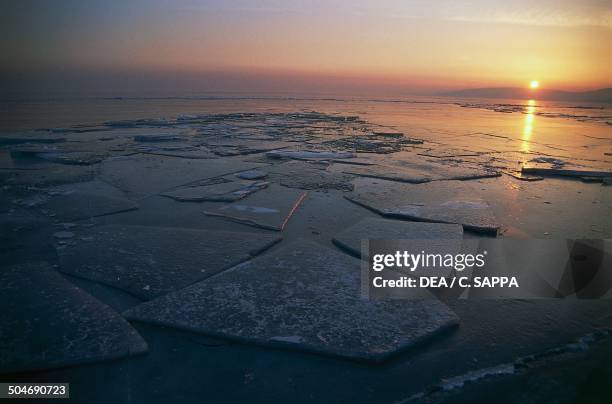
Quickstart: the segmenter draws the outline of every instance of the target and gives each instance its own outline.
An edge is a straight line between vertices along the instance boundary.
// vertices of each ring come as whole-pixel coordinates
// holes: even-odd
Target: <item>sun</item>
[[[530,83],[530,88],[535,89],[539,87],[539,82],[536,80],[532,80]]]

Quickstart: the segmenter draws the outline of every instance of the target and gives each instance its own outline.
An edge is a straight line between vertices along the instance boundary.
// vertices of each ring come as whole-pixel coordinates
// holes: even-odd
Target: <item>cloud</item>
[[[457,16],[449,17],[448,20],[455,21],[473,22],[482,23],[497,23],[523,25],[561,27],[589,27],[604,28],[612,31],[612,20],[610,17],[604,18],[579,18],[572,16],[568,18],[550,17],[534,17],[536,18],[498,15],[496,16],[465,16],[459,15]]]
[[[534,3],[521,0],[517,0],[504,4],[482,4],[482,7],[467,7],[450,7],[445,19],[452,21],[459,21],[485,23],[497,23],[523,25],[561,27],[592,27],[608,29],[612,29],[612,7],[607,3],[595,1],[581,3],[563,1]]]

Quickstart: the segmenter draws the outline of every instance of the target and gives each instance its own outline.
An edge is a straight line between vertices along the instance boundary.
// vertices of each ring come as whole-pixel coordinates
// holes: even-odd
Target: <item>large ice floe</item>
[[[193,283],[211,276],[249,259],[281,240],[277,235],[259,234],[148,226],[129,226],[109,225],[99,227],[79,233],[80,238],[72,244],[58,247],[58,253],[62,272],[99,282],[115,287],[143,299],[150,299],[163,294],[183,288]]]
[[[426,161],[419,161],[415,162],[398,160],[390,164],[368,165],[353,166],[344,168],[343,172],[360,176],[374,178],[410,183],[421,183],[438,180],[465,180],[495,177],[500,176],[499,172],[493,170],[472,165],[468,166],[464,165],[452,167]]]
[[[162,195],[179,201],[190,202],[213,201],[222,202],[229,202],[236,201],[267,187],[268,182],[262,181],[209,181],[209,183],[191,185],[178,188],[161,194]]]
[[[363,251],[362,246],[362,242],[370,239],[375,240],[411,240],[414,251],[419,252],[423,249],[430,251],[437,239],[441,241],[440,246],[446,248],[449,246],[448,242],[452,240],[463,240],[463,230],[461,225],[453,224],[403,221],[371,218],[367,218],[362,220],[338,233],[333,239],[334,243],[351,254],[358,257],[362,256]],[[460,241],[453,245],[461,246]]]
[[[418,344],[459,322],[451,310],[427,291],[420,291],[424,300],[365,300],[360,294],[362,240],[376,239],[412,240],[411,248],[433,252],[446,247],[458,251],[474,231],[494,236],[508,215],[497,218],[490,207],[496,186],[525,180],[520,187],[534,187],[556,183],[552,176],[611,184],[608,139],[592,139],[593,147],[580,149],[581,159],[571,159],[570,147],[535,137],[527,141],[501,132],[486,133],[477,128],[461,135],[440,127],[422,139],[427,131],[415,124],[407,133],[353,116],[304,111],[287,113],[245,113],[207,114],[120,121],[0,135],[0,217],[4,252],[12,261],[32,261],[18,265],[6,264],[0,275],[0,302],[3,306],[0,352],[3,371],[25,371],[121,357],[145,351],[146,345],[130,325],[104,304],[71,285],[71,281],[114,299],[127,299],[136,305],[125,313],[130,320],[162,325],[243,342],[302,350],[359,360],[379,361]],[[39,262],[39,251],[47,248],[45,257],[57,266]],[[501,105],[498,111],[522,113],[522,109]],[[319,240],[321,244],[295,240],[302,237]]]
[[[93,181],[69,184],[43,189],[38,193],[18,201],[20,205],[39,211],[44,215],[48,215],[61,220],[78,220],[133,210],[138,208],[137,203],[127,199],[122,191],[101,181],[95,180]]]
[[[345,196],[349,200],[372,210],[384,216],[419,221],[461,224],[465,229],[485,233],[496,234],[500,226],[486,201],[478,197],[468,182],[455,180],[449,181],[438,181],[419,184],[411,184],[368,178],[359,178],[354,181],[355,190]]]
[[[421,291],[423,299],[409,301],[397,299],[376,300],[361,298],[360,264],[358,260],[324,246],[303,241],[294,243],[179,291],[137,306],[123,313],[128,319],[167,326],[204,334],[245,342],[314,352],[364,361],[381,361],[402,350],[426,341],[433,336],[457,323],[457,318],[451,310],[426,291]]]
[[[39,370],[120,358],[147,351],[147,344],[130,324],[111,308],[100,302],[66,280],[45,262],[31,262],[26,264],[11,266],[0,271],[0,360],[0,373],[10,373]]]
[[[307,196],[308,192],[284,187],[277,185],[272,185],[264,190],[256,193],[248,198],[207,210],[203,211],[204,215],[221,217],[230,220],[256,227],[272,230],[281,231],[283,230],[293,215]]]
[[[246,162],[229,158],[217,159],[194,159],[172,158],[154,155],[132,156],[107,159],[102,163],[101,172],[101,178],[106,181],[125,191],[129,195],[138,198],[152,195],[186,184],[202,179],[215,177],[237,171],[260,167],[264,164],[258,163]]]
[[[385,250],[376,253],[392,253],[408,249],[413,253],[417,254],[426,252],[430,254],[456,254],[461,252],[463,247],[463,229],[461,225],[455,224],[420,222],[368,218],[360,221],[335,235],[332,241],[339,247],[350,254],[365,260],[369,259],[371,241],[381,243]],[[452,269],[441,266],[433,266],[427,269],[430,275],[447,277],[452,274]],[[413,274],[408,270],[405,274]]]

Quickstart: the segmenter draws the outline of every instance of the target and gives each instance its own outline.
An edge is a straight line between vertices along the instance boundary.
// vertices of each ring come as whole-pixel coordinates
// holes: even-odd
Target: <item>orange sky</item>
[[[91,1],[71,2],[59,0],[55,2],[13,2],[0,22],[7,30],[0,49],[7,56],[4,68],[14,71],[35,71],[44,76],[45,71],[97,71],[96,81],[108,73],[140,71],[170,76],[210,74],[215,72],[270,76],[298,76],[331,80],[341,78],[347,86],[360,84],[438,89],[497,86],[527,86],[532,79],[539,80],[543,88],[578,90],[612,86],[612,8],[609,1],[530,1],[520,0],[472,2],[388,0],[373,2],[355,0],[265,1],[230,0],[220,1],[167,1],[101,2]]]

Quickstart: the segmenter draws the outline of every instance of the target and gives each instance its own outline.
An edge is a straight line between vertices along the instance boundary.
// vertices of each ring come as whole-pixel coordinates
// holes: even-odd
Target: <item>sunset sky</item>
[[[422,92],[471,87],[528,86],[531,80],[539,80],[541,88],[581,90],[612,86],[612,6],[609,0],[557,1],[512,0],[438,1],[381,0],[377,1],[347,0],[272,1],[268,0],[158,1],[21,1],[3,1],[0,22],[3,33],[0,43],[3,56],[2,71],[4,82],[46,86],[88,86],[92,88],[125,88],[128,82],[131,90],[154,87],[160,90],[188,88],[194,90],[261,91],[343,89],[388,89]]]

